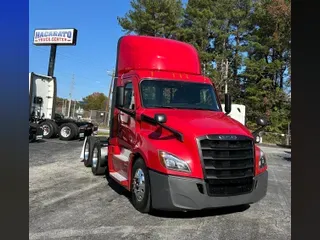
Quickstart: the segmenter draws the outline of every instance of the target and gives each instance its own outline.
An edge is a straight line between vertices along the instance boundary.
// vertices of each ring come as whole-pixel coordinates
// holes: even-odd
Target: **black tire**
[[[75,124],[76,127],[75,132],[74,139],[78,139],[79,137],[80,130],[78,126]]]
[[[29,143],[35,142],[36,138],[36,134],[35,134],[31,131],[29,129]]]
[[[132,187],[131,191],[132,195],[132,203],[136,210],[137,209],[139,212],[143,213],[147,213],[151,212],[152,208],[151,203],[151,190],[149,174],[145,164],[142,158],[138,158],[135,162],[133,166],[132,173]],[[136,185],[135,176],[138,171],[142,171],[140,173],[142,172],[144,176],[144,189],[141,200],[137,197],[142,195],[137,194],[136,190]]]
[[[96,141],[94,144],[93,148],[92,161],[92,165],[91,167],[93,175],[104,175],[106,167],[100,167],[101,157],[101,145],[99,141]]]
[[[65,123],[60,126],[59,133],[59,139],[65,141],[69,141],[73,139],[74,138],[77,131],[77,126],[73,123]]]
[[[57,124],[55,123],[57,122],[51,121],[49,122],[52,124],[54,131],[52,138],[53,137],[57,137],[59,132],[59,128]]]
[[[98,138],[101,143],[108,143],[109,141],[109,137],[103,136],[98,136],[94,138]]]
[[[53,136],[54,136],[55,129],[54,128],[54,124],[53,126],[52,121],[44,121],[39,124],[43,129],[43,138],[48,139],[49,139]]]
[[[93,148],[96,141],[97,141],[99,140],[92,136],[89,136],[87,139],[84,151],[84,156],[87,149],[88,153],[88,155],[87,160],[85,155],[84,162],[83,160],[85,166],[87,167],[91,167],[92,163]]]

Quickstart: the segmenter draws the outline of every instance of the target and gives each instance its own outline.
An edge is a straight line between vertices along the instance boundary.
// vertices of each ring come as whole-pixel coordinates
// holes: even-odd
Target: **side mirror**
[[[225,95],[225,113],[228,114],[231,112],[231,103],[232,105],[231,100],[231,94],[230,96],[227,92]]]
[[[262,126],[263,127],[268,125],[267,119],[266,119],[262,117],[258,117],[256,120],[257,125]]]
[[[167,119],[167,118],[165,114],[155,114],[154,119],[156,122],[161,123],[166,123]]]
[[[122,86],[118,86],[116,90],[116,107],[123,107],[124,105],[124,87]]]

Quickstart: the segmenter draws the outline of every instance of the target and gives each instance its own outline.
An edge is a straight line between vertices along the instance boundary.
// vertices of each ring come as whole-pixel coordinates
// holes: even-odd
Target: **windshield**
[[[142,103],[144,107],[149,108],[163,108],[184,109],[207,110],[216,111],[220,111],[216,96],[212,86],[208,84],[199,83],[168,80],[156,80],[143,80],[141,83]]]

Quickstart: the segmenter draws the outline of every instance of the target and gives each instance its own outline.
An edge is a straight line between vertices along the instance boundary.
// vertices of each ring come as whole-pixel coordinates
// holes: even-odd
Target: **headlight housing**
[[[190,168],[187,162],[186,162],[171,154],[163,151],[159,151],[159,156],[161,164],[166,168],[171,170],[185,172],[190,172]]]
[[[266,161],[266,157],[263,151],[261,149],[260,151],[259,164],[259,168],[263,168],[267,165]]]

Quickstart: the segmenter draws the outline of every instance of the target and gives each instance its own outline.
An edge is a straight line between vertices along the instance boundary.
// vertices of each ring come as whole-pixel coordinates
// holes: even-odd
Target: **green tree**
[[[250,127],[254,126],[255,118],[262,115],[267,115],[274,124],[267,130],[279,132],[284,131],[290,118],[290,101],[288,94],[291,88],[291,15],[290,0],[189,0],[184,10],[180,1],[169,0],[165,1],[139,0],[131,0],[132,9],[122,18],[118,18],[120,26],[128,33],[133,32],[142,35],[158,36],[180,40],[194,45],[199,53],[204,73],[214,81],[221,100],[227,80],[228,84],[228,92],[232,94],[234,102],[246,105],[247,113],[247,122]],[[171,3],[173,7],[167,11]]]
[[[205,74],[213,79],[218,91],[222,97],[226,81],[228,81],[228,92],[232,94],[235,101],[239,101],[241,90],[241,80],[238,76],[243,68],[244,48],[249,32],[247,28],[249,24],[248,18],[251,15],[252,1],[248,0],[189,0],[185,12],[185,18],[183,28],[183,37],[179,39],[188,42],[194,45],[199,52],[204,69]]]
[[[89,95],[82,99],[83,103],[84,110],[100,110],[104,111],[106,108],[107,97],[102,93],[96,92]]]
[[[291,39],[290,34],[291,30],[290,23],[290,1],[280,0],[262,0],[256,2],[254,6],[254,13],[251,17],[251,27],[252,31],[249,37],[247,48],[248,56],[245,62],[246,69],[243,75],[245,92],[244,101],[248,110],[247,115],[250,126],[253,122],[255,117],[259,115],[264,114],[270,118],[272,125],[268,130],[273,131],[280,132],[285,130],[288,122],[290,121],[290,103],[287,96],[285,86],[290,86],[288,74],[290,69],[291,57]]]
[[[132,9],[122,17],[118,17],[118,21],[120,25],[126,33],[135,33],[141,35],[146,35],[162,37],[170,38],[174,38],[177,33],[178,32],[182,22],[183,11],[182,4],[181,0],[131,0],[130,2]]]

